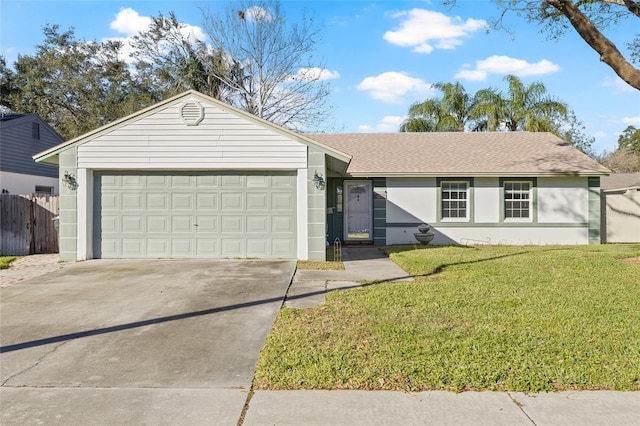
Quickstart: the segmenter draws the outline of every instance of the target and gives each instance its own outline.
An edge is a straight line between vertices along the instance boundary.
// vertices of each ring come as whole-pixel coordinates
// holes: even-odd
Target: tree
[[[506,96],[499,90],[492,88],[484,89],[477,92],[475,96],[476,100],[472,113],[475,117],[483,117],[486,122],[486,128],[491,131],[502,129],[510,131],[523,131],[540,132],[549,131],[558,134],[558,120],[567,116],[568,110],[565,104],[547,95],[545,85],[540,82],[535,82],[526,87],[519,78],[513,75],[506,75],[505,80],[509,84]]]
[[[149,30],[135,37],[133,45],[136,50],[135,56],[140,65],[165,91],[172,92],[193,88],[264,119],[294,130],[305,130],[325,124],[330,113],[325,101],[329,92],[323,69],[313,56],[316,44],[320,41],[321,30],[312,19],[305,15],[295,21],[287,19],[278,0],[259,1],[255,0],[230,1],[222,14],[203,12],[208,41],[197,40],[185,32],[173,13],[167,17],[160,15],[153,19]]]
[[[605,63],[623,80],[636,89],[640,90],[640,69],[631,62],[640,63],[640,35],[636,35],[633,40],[629,40],[628,47],[630,52],[628,59],[608,37],[603,34],[609,27],[614,26],[624,19],[640,19],[640,1],[632,0],[494,0],[502,11],[501,15],[494,23],[496,27],[502,27],[502,19],[509,12],[514,12],[526,18],[528,22],[533,22],[543,25],[543,30],[549,38],[558,39],[570,26],[599,56],[601,61]],[[454,4],[457,0],[444,0],[448,4]]]
[[[472,117],[471,112],[474,107],[475,102],[474,97],[470,96],[459,82],[453,83],[438,83],[432,86],[442,92],[442,96],[428,99],[422,102],[415,103],[410,107],[408,118],[401,124],[400,131],[405,132],[457,131],[465,131],[467,124],[471,122]]]
[[[625,148],[629,150],[636,155],[640,156],[640,129],[639,129],[632,125],[629,125],[618,138],[618,148],[621,149]]]
[[[155,101],[153,92],[135,82],[126,64],[118,58],[120,43],[111,41],[100,43],[76,40],[73,28],[61,33],[58,25],[44,27],[44,42],[36,47],[34,56],[19,55],[12,71],[4,65],[4,57],[2,63],[0,80],[4,86],[1,103],[4,108],[15,112],[26,113],[36,113],[49,123],[65,138],[72,138],[137,110]]]
[[[149,29],[138,34],[132,38],[131,45],[134,49],[133,57],[137,60],[136,67],[140,75],[144,76],[165,96],[173,95],[188,89],[193,89],[217,99],[226,100],[223,92],[224,88],[222,80],[219,76],[228,74],[223,52],[213,51],[201,40],[196,39],[194,35],[189,33],[186,25],[179,22],[174,12],[170,12],[168,16],[160,15],[152,19]]]
[[[618,148],[617,150],[611,153],[605,154],[601,160],[601,163],[606,167],[616,173],[629,173],[640,172],[640,156],[636,154],[628,148]]]
[[[215,75],[232,91],[232,104],[259,117],[291,129],[306,130],[324,124],[330,112],[326,105],[326,98],[329,94],[328,83],[324,79],[323,68],[314,57],[315,47],[321,40],[322,32],[313,19],[305,14],[294,21],[286,18],[278,0],[241,0],[228,3],[223,15],[219,16],[209,12],[205,12],[205,28],[213,50],[224,54],[229,72]]]

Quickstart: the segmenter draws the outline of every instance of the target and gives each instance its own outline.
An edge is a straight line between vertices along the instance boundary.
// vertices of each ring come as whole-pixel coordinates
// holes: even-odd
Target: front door
[[[345,230],[344,241],[373,241],[372,224],[372,208],[373,204],[372,199],[372,181],[344,181],[346,199],[345,206]]]

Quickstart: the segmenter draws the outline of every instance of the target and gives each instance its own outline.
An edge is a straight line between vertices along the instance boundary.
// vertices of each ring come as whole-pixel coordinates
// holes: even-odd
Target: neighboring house
[[[640,243],[640,173],[618,173],[602,178],[601,183],[602,198],[603,222],[603,241],[609,243]]]
[[[19,194],[45,193],[55,195],[59,194],[58,173],[58,168],[52,165],[36,163],[32,156],[37,153],[57,145],[63,141],[62,137],[36,114],[11,114],[7,115],[1,114],[0,119],[0,188],[2,193]]]
[[[211,258],[239,257],[324,259],[327,240],[379,244],[416,243],[412,235],[422,221],[432,225],[437,235],[434,244],[466,243],[519,244],[587,244],[600,242],[600,178],[610,171],[553,135],[546,133],[428,133],[307,135],[294,133],[191,90],[34,156],[37,161],[60,165],[60,176],[68,175],[74,184],[61,186],[60,214],[61,260],[100,258]]]

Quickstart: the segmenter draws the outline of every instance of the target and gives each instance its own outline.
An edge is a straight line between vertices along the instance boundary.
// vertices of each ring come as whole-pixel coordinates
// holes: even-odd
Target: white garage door
[[[168,172],[95,172],[94,177],[94,258],[222,258],[247,257],[270,258],[296,258],[296,172]]]

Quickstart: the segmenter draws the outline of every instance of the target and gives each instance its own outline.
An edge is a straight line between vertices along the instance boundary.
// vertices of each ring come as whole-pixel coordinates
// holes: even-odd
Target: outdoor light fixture
[[[318,173],[316,170],[314,173],[313,181],[315,186],[318,190],[324,190],[326,185],[323,175]]]
[[[70,190],[76,190],[78,186],[78,184],[74,175],[69,173],[68,171],[65,171],[62,181]]]

